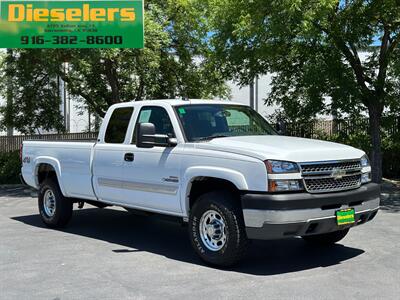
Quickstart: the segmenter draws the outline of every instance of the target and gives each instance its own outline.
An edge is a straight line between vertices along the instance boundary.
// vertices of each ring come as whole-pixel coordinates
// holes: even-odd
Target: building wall
[[[60,85],[61,105],[60,109],[65,119],[65,126],[68,132],[75,133],[84,132],[88,130],[89,124],[89,117],[87,109],[81,106],[83,104],[75,99],[72,99],[65,87],[63,81],[61,81]]]
[[[271,91],[271,86],[272,74],[267,74],[269,75],[264,75],[259,77],[258,84],[258,102],[256,106],[258,112],[264,116],[268,116],[274,113],[279,107],[275,105],[271,106],[266,106],[265,101]],[[248,86],[241,87],[236,83],[232,81],[228,81],[228,85],[231,89],[231,99],[232,101],[250,105],[250,87]]]

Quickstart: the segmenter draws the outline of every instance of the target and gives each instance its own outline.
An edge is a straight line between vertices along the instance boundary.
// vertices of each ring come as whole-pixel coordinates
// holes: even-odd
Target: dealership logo
[[[129,22],[134,22],[136,18],[135,8],[131,8],[127,7],[123,8],[93,8],[88,4],[84,4],[79,8],[50,8],[36,7],[32,4],[8,4],[8,21],[11,22],[87,22],[112,22],[116,21]]]
[[[25,48],[29,49],[38,48],[42,49],[61,48],[131,48],[140,49],[144,48],[144,0],[76,0],[72,1],[60,0],[0,0],[0,48]]]

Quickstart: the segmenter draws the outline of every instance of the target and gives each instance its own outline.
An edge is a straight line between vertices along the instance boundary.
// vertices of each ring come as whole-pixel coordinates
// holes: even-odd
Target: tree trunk
[[[111,89],[112,97],[110,105],[115,104],[116,104],[121,102],[120,95],[120,89],[118,79],[118,74],[113,61],[110,59],[105,59],[105,74],[106,76]]]
[[[374,103],[369,108],[370,135],[372,147],[370,157],[371,161],[372,173],[372,181],[376,183],[381,183],[382,179],[382,156],[381,133],[381,125],[382,115],[383,109]]]

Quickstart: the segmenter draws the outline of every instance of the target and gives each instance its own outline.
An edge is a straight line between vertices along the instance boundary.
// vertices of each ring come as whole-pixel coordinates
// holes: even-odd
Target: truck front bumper
[[[362,186],[355,190],[343,192],[320,194],[299,193],[283,194],[249,193],[242,194],[241,199],[247,235],[249,239],[278,239],[295,236],[302,236],[319,234],[331,232],[359,225],[367,222],[371,220],[376,216],[380,203],[380,185],[371,183]],[[355,223],[350,225],[338,226],[336,220],[336,211],[348,208],[355,208]]]

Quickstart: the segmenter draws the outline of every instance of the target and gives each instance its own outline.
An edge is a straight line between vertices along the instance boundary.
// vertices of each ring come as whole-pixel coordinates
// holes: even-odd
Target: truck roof
[[[245,104],[241,103],[234,102],[227,100],[221,100],[199,99],[190,99],[186,100],[178,99],[156,99],[154,100],[149,100],[139,101],[127,102],[114,105],[118,107],[129,106],[129,104],[136,103],[142,105],[154,105],[154,102],[158,102],[158,103],[162,102],[167,103],[172,106],[190,105],[201,104],[226,104],[237,105],[246,106]]]

